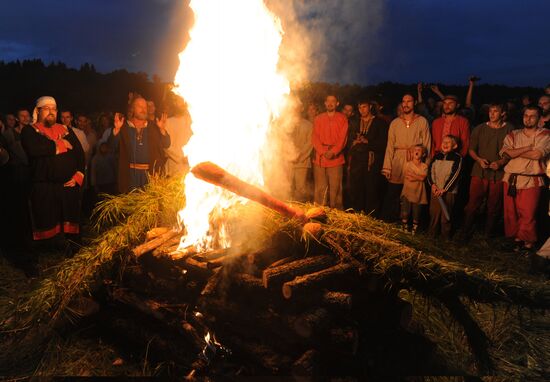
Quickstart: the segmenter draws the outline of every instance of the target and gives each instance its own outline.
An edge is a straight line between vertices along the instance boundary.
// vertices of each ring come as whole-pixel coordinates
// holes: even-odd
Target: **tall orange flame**
[[[261,151],[264,146],[268,129],[273,118],[277,116],[284,105],[285,95],[289,93],[289,83],[277,70],[279,51],[283,33],[280,21],[267,8],[262,0],[192,0],[190,4],[195,16],[195,22],[190,34],[190,41],[180,56],[180,64],[175,79],[175,91],[187,101],[192,120],[193,135],[184,149],[191,167],[203,161],[213,162],[231,173],[252,184],[262,186]],[[179,216],[186,228],[187,234],[181,246],[185,247],[192,245],[201,249],[217,246],[226,247],[231,245],[222,225],[215,227],[219,240],[216,244],[210,232],[209,216],[223,216],[223,210],[239,202],[247,202],[233,194],[188,175],[185,180],[186,206]]]

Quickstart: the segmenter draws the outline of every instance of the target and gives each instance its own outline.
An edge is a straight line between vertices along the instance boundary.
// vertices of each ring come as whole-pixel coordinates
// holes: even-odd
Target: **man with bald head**
[[[120,113],[115,113],[113,133],[109,138],[109,143],[118,154],[119,159],[118,174],[118,188],[120,193],[125,193],[137,188],[143,187],[148,181],[148,175],[155,173],[163,173],[166,160],[165,150],[170,146],[170,137],[166,129],[167,116],[164,112],[161,118],[153,122],[148,120],[148,114],[147,101],[141,97],[136,97],[131,100],[129,107],[129,113],[131,117],[127,119]]]

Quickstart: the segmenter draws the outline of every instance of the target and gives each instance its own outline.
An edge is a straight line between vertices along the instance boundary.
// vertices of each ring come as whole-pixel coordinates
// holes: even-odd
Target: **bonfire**
[[[351,375],[361,378],[378,375],[522,375],[536,379],[548,371],[548,330],[541,336],[536,324],[545,318],[537,314],[524,318],[522,312],[545,312],[550,306],[550,286],[543,281],[525,275],[525,261],[481,242],[469,249],[448,243],[444,252],[436,242],[421,235],[412,236],[367,215],[275,199],[266,189],[263,172],[274,157],[265,137],[288,103],[289,82],[278,72],[278,53],[283,34],[280,22],[260,0],[228,1],[191,1],[196,20],[175,81],[174,91],[186,98],[193,121],[194,134],[184,151],[193,170],[183,178],[152,177],[144,189],[106,198],[93,212],[95,237],[73,257],[63,261],[26,294],[3,305],[1,323],[5,338],[0,354],[0,364],[15,369],[33,359],[50,356],[56,346],[51,338],[92,324],[103,341],[111,341],[121,354],[131,354],[146,365],[156,364],[160,374],[191,379],[205,377],[234,378],[240,376],[308,376]],[[38,368],[37,375],[48,375],[47,367]],[[112,365],[123,364],[122,358],[115,358]],[[213,103],[212,90],[218,91]]]

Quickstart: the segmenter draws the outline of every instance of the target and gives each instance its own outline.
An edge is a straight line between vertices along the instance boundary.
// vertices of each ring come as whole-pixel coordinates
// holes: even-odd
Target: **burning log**
[[[235,252],[235,248],[229,247],[231,248],[226,248],[207,251],[199,253],[193,256],[195,259],[203,262],[207,262],[222,258],[230,254],[231,253]]]
[[[226,189],[236,194],[257,202],[280,213],[285,217],[298,219],[301,222],[305,223],[307,219],[303,211],[288,205],[268,194],[259,188],[243,181],[216,165],[210,162],[203,162],[190,169],[194,176],[207,182]]]
[[[209,260],[207,263],[207,268],[212,269],[222,266],[234,266],[238,265],[239,261],[243,260],[248,258],[248,254],[245,252],[233,252],[217,258]]]
[[[282,289],[283,296],[287,299],[294,298],[298,296],[306,294],[312,290],[316,290],[318,291],[336,284],[340,287],[345,286],[351,286],[351,283],[354,283],[359,276],[357,268],[350,264],[339,264],[332,267],[313,273],[297,277],[294,280],[284,283]]]
[[[178,235],[177,235],[172,238],[168,240],[157,248],[153,250],[152,254],[156,257],[168,255],[170,253],[177,250],[179,246],[181,239],[182,238]]]
[[[148,241],[141,245],[134,248],[132,252],[133,252],[134,256],[139,257],[146,253],[151,251],[160,246],[166,242],[179,234],[179,232],[175,230],[170,230],[157,237],[149,241]]]
[[[314,256],[294,261],[275,267],[270,267],[263,271],[263,284],[265,288],[276,287],[281,287],[283,283],[293,280],[295,277],[319,271],[334,265],[337,260],[332,256],[323,255],[321,256]]]

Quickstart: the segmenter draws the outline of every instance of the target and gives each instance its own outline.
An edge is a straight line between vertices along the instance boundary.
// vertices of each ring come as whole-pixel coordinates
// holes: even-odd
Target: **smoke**
[[[279,70],[288,78],[292,90],[298,90],[309,82],[321,79],[331,82],[349,83],[360,78],[367,78],[366,68],[373,59],[380,46],[377,34],[383,18],[383,0],[265,0],[266,5],[271,12],[280,19],[284,34],[280,50]],[[267,187],[273,195],[286,199],[291,197],[292,184],[289,174],[292,168],[291,159],[296,157],[299,149],[294,144],[295,129],[299,128],[302,106],[294,94],[287,99],[287,107],[271,127],[267,147],[263,150],[264,176]]]
[[[267,7],[280,18],[285,32],[281,49],[281,68],[293,84],[300,84],[306,81],[315,81],[321,79],[329,82],[350,83],[360,78],[363,82],[369,78],[367,67],[376,60],[377,54],[383,47],[378,34],[384,18],[385,8],[383,0],[266,0]]]

